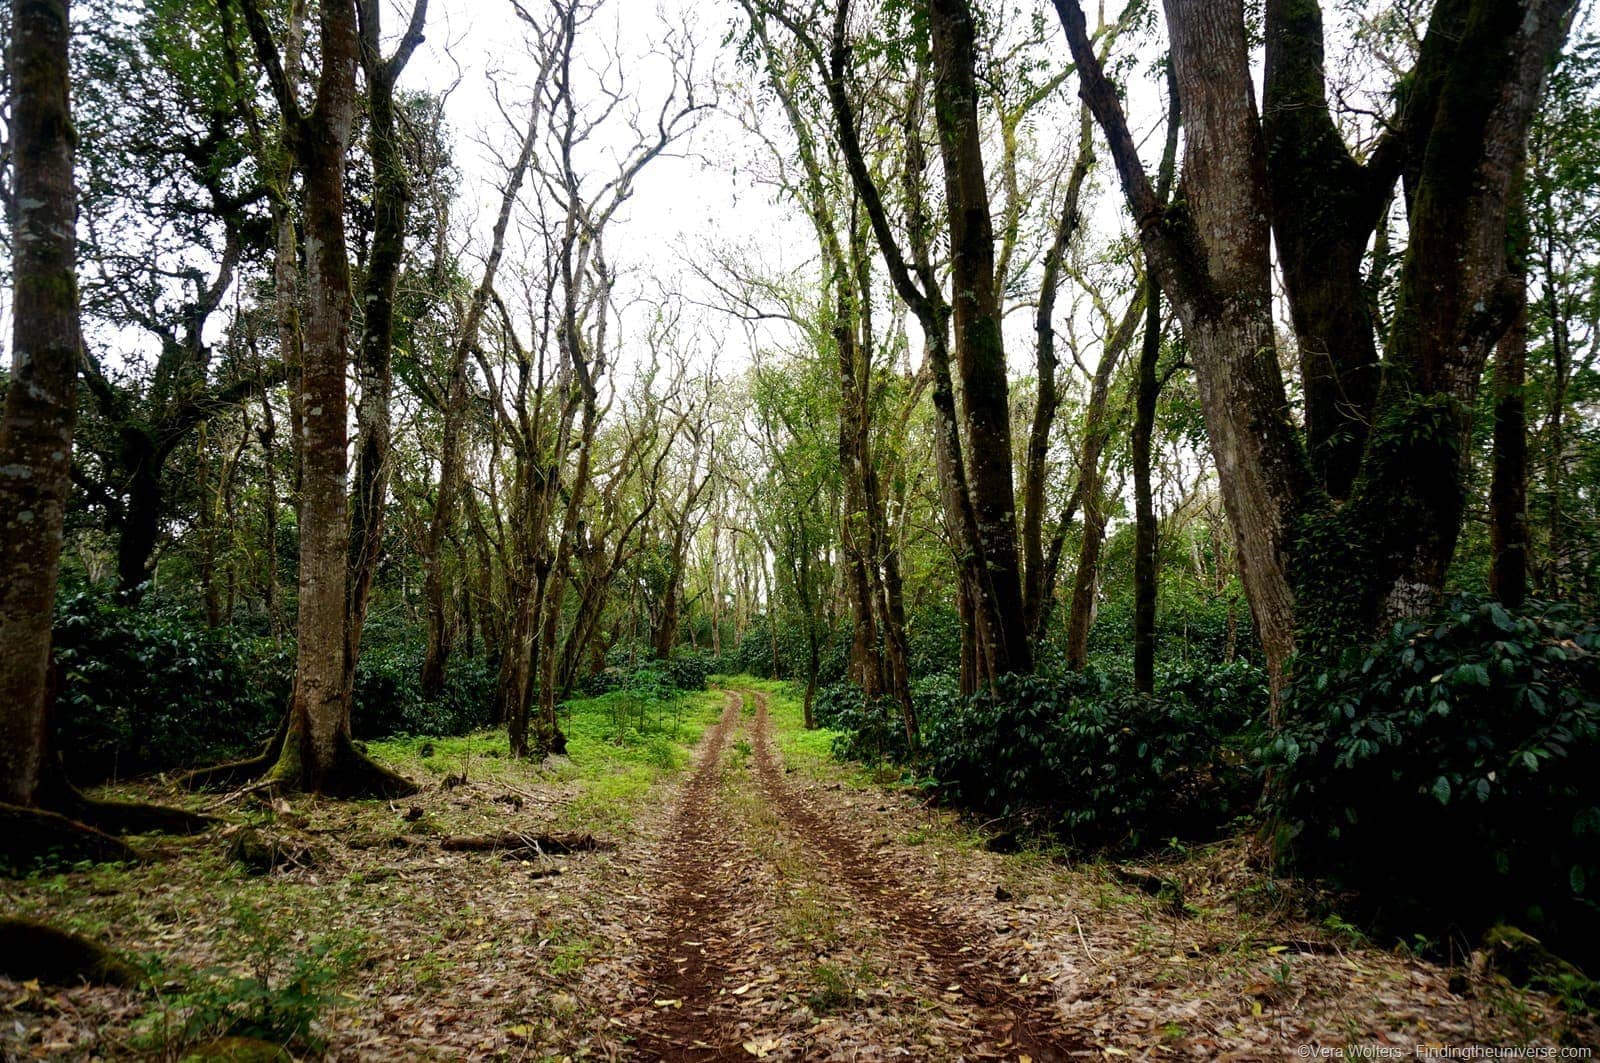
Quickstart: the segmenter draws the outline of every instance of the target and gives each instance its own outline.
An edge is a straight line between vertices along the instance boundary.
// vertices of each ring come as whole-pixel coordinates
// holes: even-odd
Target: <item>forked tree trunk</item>
[[[392,387],[391,362],[395,312],[395,294],[404,254],[410,193],[395,115],[395,84],[420,38],[428,0],[416,0],[410,25],[395,55],[386,61],[381,53],[381,2],[362,0],[360,52],[367,85],[368,148],[372,163],[374,228],[362,293],[363,329],[357,346],[360,395],[357,411],[356,469],[351,504],[347,613],[345,623],[344,701],[350,703],[371,590],[381,558],[390,469],[390,402]]]
[[[1225,506],[1239,546],[1241,571],[1277,695],[1300,635],[1315,655],[1368,639],[1394,619],[1418,615],[1437,604],[1464,515],[1464,452],[1476,390],[1488,352],[1510,322],[1511,296],[1505,276],[1506,201],[1546,70],[1571,24],[1572,0],[1443,0],[1434,7],[1399,130],[1379,148],[1402,155],[1409,234],[1383,376],[1350,500],[1335,506],[1293,424],[1275,349],[1268,216],[1284,230],[1280,246],[1295,243],[1296,224],[1325,206],[1317,195],[1271,201],[1268,152],[1255,112],[1243,4],[1210,0],[1167,0],[1167,20],[1188,133],[1182,208],[1164,209],[1144,174],[1118,98],[1092,55],[1081,8],[1074,0],[1055,0],[1088,99],[1105,131],[1148,258],[1186,332]],[[1268,38],[1274,49],[1273,71],[1285,76],[1299,66],[1320,77],[1317,5],[1276,3],[1268,7]],[[1376,150],[1361,178],[1394,182]],[[1327,131],[1288,131],[1304,150]],[[1293,107],[1318,107],[1319,92],[1298,91]],[[1291,304],[1309,297],[1289,286]]]

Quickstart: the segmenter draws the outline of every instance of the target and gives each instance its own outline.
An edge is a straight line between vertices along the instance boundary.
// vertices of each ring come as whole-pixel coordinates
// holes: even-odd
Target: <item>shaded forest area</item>
[[[885,1058],[1277,1058],[1307,1047],[1529,1045],[1576,1052],[1600,1041],[1600,622],[1600,26],[1578,0],[1140,0],[1089,10],[1077,0],[732,0],[643,13],[618,0],[15,0],[4,12],[9,353],[0,395],[0,1052],[8,1058]]]

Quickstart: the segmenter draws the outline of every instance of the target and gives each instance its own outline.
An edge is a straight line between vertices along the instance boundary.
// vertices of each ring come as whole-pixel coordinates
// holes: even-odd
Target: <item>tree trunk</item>
[[[127,501],[118,531],[118,591],[125,600],[132,601],[150,578],[151,560],[159,537],[163,500],[154,442],[146,432],[136,426],[126,425],[120,429],[118,457],[126,483]]]
[[[968,478],[982,576],[976,604],[988,621],[994,675],[1032,670],[1032,649],[1025,623],[1017,537],[1008,392],[1000,306],[995,276],[995,251],[977,111],[976,48],[973,16],[966,0],[929,0],[928,10],[934,72],[933,102],[944,169],[950,241],[954,355],[960,379]]]
[[[304,350],[300,388],[303,400],[302,482],[296,672],[288,741],[274,774],[286,785],[321,792],[338,786],[341,747],[349,742],[344,670],[348,530],[345,379],[349,321],[349,276],[343,211],[345,155],[354,111],[356,26],[353,0],[322,0],[323,66],[314,120],[303,133],[300,165],[304,178],[307,264]]]
[[[1096,597],[1099,585],[1099,559],[1104,538],[1106,520],[1105,513],[1104,487],[1097,467],[1085,468],[1085,475],[1090,475],[1093,482],[1084,488],[1082,541],[1074,574],[1074,583],[1067,628],[1066,649],[1066,667],[1070,670],[1080,672],[1087,668],[1089,635],[1096,608]]]
[[[1155,631],[1158,587],[1157,546],[1157,529],[1151,478],[1153,431],[1160,385],[1157,374],[1161,336],[1160,288],[1153,277],[1147,277],[1144,333],[1137,370],[1135,412],[1130,445],[1134,479],[1135,506],[1133,671],[1135,692],[1147,694],[1154,692]]]
[[[404,255],[408,208],[411,196],[395,118],[395,83],[420,38],[427,0],[417,0],[409,30],[392,60],[381,56],[381,2],[362,0],[360,51],[367,84],[368,148],[372,164],[374,228],[362,293],[363,328],[357,348],[360,395],[356,413],[357,429],[355,480],[351,501],[347,614],[345,624],[344,700],[349,705],[373,581],[381,558],[390,468],[390,403],[392,387],[391,360],[394,330],[395,294]]]
[[[1131,457],[1135,482],[1134,633],[1134,685],[1137,693],[1153,694],[1158,594],[1157,526],[1151,478],[1154,423],[1162,383],[1157,376],[1162,334],[1161,290],[1152,270],[1147,268],[1145,283],[1145,324],[1136,381],[1135,414],[1131,437]],[[1156,189],[1157,200],[1164,205],[1168,201],[1174,176],[1181,114],[1175,71],[1170,61],[1167,68],[1168,124]],[[1230,602],[1230,647],[1233,621]]]
[[[350,277],[344,218],[346,157],[353,125],[359,44],[354,0],[323,0],[320,7],[322,64],[312,110],[302,114],[293,84],[283,77],[281,60],[261,11],[249,2],[243,6],[253,43],[269,75],[304,184],[307,281],[299,393],[302,397],[300,448],[300,553],[296,672],[281,749],[267,776],[279,787],[338,795],[377,794],[392,796],[415,791],[413,785],[360,755],[351,742],[348,695],[345,680],[349,534],[347,484],[345,372],[349,361]]]
[[[80,344],[76,276],[74,157],[76,140],[68,99],[69,14],[66,0],[18,0],[13,9],[11,69],[13,92],[11,121],[13,270],[12,367],[0,428],[0,607],[0,801],[21,806],[36,805],[47,770],[52,621],[69,479]]]
[[[1518,289],[1517,306],[1511,325],[1496,347],[1493,375],[1494,379],[1492,475],[1489,497],[1489,522],[1491,553],[1489,591],[1501,602],[1512,609],[1521,606],[1526,597],[1528,580],[1527,463],[1526,415],[1524,393],[1528,327],[1527,281],[1528,228],[1525,207],[1522,203],[1525,163],[1511,184],[1517,206],[1513,209],[1508,252],[1510,273]]]
[[[1324,84],[1324,48],[1320,4],[1315,0],[1268,0],[1263,126],[1268,160],[1273,225],[1299,351],[1308,455],[1322,486],[1335,500],[1348,496],[1359,466],[1378,389],[1378,356],[1362,271],[1363,256],[1394,175],[1387,151],[1370,174],[1351,157],[1328,109]]]

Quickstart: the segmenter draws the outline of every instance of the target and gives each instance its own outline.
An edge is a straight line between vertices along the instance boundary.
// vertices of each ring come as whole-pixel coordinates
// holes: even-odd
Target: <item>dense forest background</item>
[[[65,3],[19,2],[10,13],[12,326],[4,460],[34,486],[59,473],[58,537],[3,491],[7,726],[51,756],[8,763],[7,801],[114,828],[127,816],[64,793],[153,772],[199,771],[186,782],[398,797],[415,784],[367,755],[365,740],[505,728],[512,757],[563,754],[565,705],[583,695],[700,690],[713,674],[792,680],[808,724],[834,729],[838,756],[888,764],[991,825],[1114,853],[1245,830],[1278,867],[1323,875],[1387,929],[1444,934],[1513,921],[1590,958],[1600,946],[1600,809],[1591,769],[1600,747],[1600,43],[1589,6],[1551,0],[1127,4],[1119,10],[981,0],[732,0],[689,21],[593,0],[507,0],[490,20],[517,55],[503,70],[450,69],[439,0],[400,9],[382,0],[76,0],[53,81],[22,46],[31,20],[65,18]],[[36,163],[60,157],[17,93],[30,86],[71,102],[65,225],[77,283],[63,388],[42,398],[23,209]],[[654,242],[635,195],[694,196],[697,170],[733,175],[751,213],[689,240]],[[70,427],[70,461],[21,447],[26,408]],[[448,98],[467,79],[498,112],[461,129]]]

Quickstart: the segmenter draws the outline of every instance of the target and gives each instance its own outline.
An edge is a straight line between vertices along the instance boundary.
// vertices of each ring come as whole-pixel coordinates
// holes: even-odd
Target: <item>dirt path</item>
[[[620,756],[611,708],[590,706],[587,759],[534,765],[506,757],[503,736],[393,741],[387,748],[413,777],[436,780],[408,803],[299,801],[247,810],[252,828],[320,849],[319,859],[263,875],[244,874],[227,853],[243,823],[170,845],[170,860],[33,877],[4,884],[15,911],[87,934],[133,956],[158,957],[173,978],[194,979],[233,1012],[132,990],[0,980],[0,1059],[185,1058],[263,996],[250,972],[271,970],[275,988],[299,962],[314,962],[335,980],[311,1027],[296,1034],[303,1057],[334,1060],[503,1059],[926,1061],[1117,1058],[1273,1060],[1304,1055],[1306,1046],[1372,1045],[1409,1056],[1414,1045],[1600,1045],[1600,1030],[1548,995],[1517,991],[1473,964],[1451,969],[1370,942],[1323,919],[1322,899],[1260,873],[1245,837],[1144,857],[1144,867],[1183,886],[1183,911],[1131,887],[1111,862],[1064,863],[1055,852],[991,853],[977,833],[906,786],[880,785],[859,767],[836,763],[798,729],[798,707],[754,693],[695,696],[693,767],[681,772],[686,742],[664,757]],[[593,833],[616,848],[530,858],[446,847],[445,837]],[[172,800],[151,783],[118,794]]]
[[[824,813],[806,805],[787,785],[772,751],[766,694],[754,691],[757,707],[754,729],[754,755],[764,795],[794,827],[873,920],[920,946],[922,964],[946,991],[958,993],[977,1006],[997,1047],[1043,1061],[1064,1059],[1088,1046],[1064,1033],[1047,997],[1021,997],[1001,982],[980,930],[949,919],[937,905],[917,900],[894,869],[888,868]]]
[[[933,1001],[948,1002],[968,1018],[942,1030],[965,1044],[942,1043],[963,1057],[1062,1060],[1084,1047],[1061,1030],[1048,998],[1022,995],[1010,987],[980,928],[951,920],[931,901],[914,897],[912,888],[838,823],[828,809],[814,808],[787,786],[772,741],[765,694],[754,693],[754,718],[743,719],[741,693],[730,693],[722,717],[704,740],[694,774],[683,788],[662,845],[663,890],[654,921],[664,929],[652,946],[632,1050],[636,1059],[732,1060],[772,1053],[821,1050],[807,1041],[823,1031],[796,1029],[796,1008],[750,1012],[767,1001],[803,999],[806,941],[784,940],[765,918],[782,907],[785,889],[810,890],[830,907],[853,914],[850,935],[864,946],[894,996],[841,1017],[829,1036],[855,1042],[850,1058],[929,1053],[922,1039]],[[777,958],[786,975],[767,994],[749,993],[753,951]],[[871,1024],[886,1010],[899,1013],[900,1024],[877,1031],[886,1041],[906,1042],[898,1052],[890,1043],[873,1044]],[[761,831],[789,836],[787,866],[778,867]]]
[[[669,875],[671,887],[661,920],[666,927],[664,939],[655,946],[649,990],[654,1019],[642,1028],[637,1047],[643,1058],[670,1060],[716,1060],[749,1058],[738,1045],[727,1045],[709,1009],[730,983],[728,952],[736,945],[734,920],[739,882],[735,873],[741,849],[719,800],[724,752],[729,734],[739,721],[741,700],[731,693],[721,719],[705,738],[696,771],[683,790],[671,826]]]

